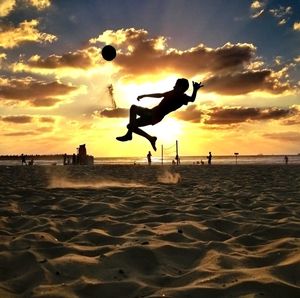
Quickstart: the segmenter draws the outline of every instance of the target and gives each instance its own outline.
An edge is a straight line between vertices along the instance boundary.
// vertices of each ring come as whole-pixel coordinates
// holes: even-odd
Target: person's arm
[[[164,94],[162,93],[154,93],[152,94],[147,94],[138,96],[137,98],[138,102],[141,98],[147,97],[160,98],[164,96]]]
[[[190,102],[194,102],[195,101],[198,90],[204,86],[201,82],[199,83],[193,81],[193,91],[192,95],[191,95],[189,100]]]

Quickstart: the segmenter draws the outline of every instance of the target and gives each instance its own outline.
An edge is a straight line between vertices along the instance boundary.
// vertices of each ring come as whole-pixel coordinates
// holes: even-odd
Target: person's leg
[[[120,141],[127,141],[132,139],[132,133],[135,133],[149,140],[149,141],[156,152],[156,145],[155,145],[157,138],[150,135],[138,127],[146,126],[151,124],[151,119],[150,110],[138,106],[132,105],[130,109],[130,114],[129,123],[127,126],[128,130],[126,134],[123,136],[115,138]],[[141,118],[136,118],[137,114]]]
[[[137,127],[136,127],[131,130],[131,131],[145,138],[150,142],[153,149],[155,151],[157,150],[156,145],[156,143],[157,137],[153,136],[150,135],[141,129]]]
[[[123,136],[115,138],[120,141],[127,141],[132,140],[132,132],[128,127],[134,125],[137,117],[137,115],[141,115],[142,113],[143,108],[135,105],[133,105],[130,107],[129,116],[129,124],[127,125],[128,130],[126,134]]]

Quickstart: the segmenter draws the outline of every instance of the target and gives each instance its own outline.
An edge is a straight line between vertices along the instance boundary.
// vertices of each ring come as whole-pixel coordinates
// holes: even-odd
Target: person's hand
[[[193,81],[192,84],[193,82],[193,86],[194,90],[198,90],[202,87],[204,86],[201,82],[199,83]]]
[[[143,95],[139,95],[137,98],[138,101],[140,101],[140,99],[144,97]]]

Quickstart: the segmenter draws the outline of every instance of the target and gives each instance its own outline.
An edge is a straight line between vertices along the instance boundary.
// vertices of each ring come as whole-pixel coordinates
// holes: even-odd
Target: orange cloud
[[[297,111],[293,108],[284,109],[282,108],[261,108],[239,107],[216,107],[209,110],[207,114],[209,118],[204,120],[204,124],[221,125],[225,125],[245,122],[252,121],[277,120],[293,116]]]
[[[0,119],[5,122],[8,122],[18,124],[31,123],[33,119],[33,117],[25,115],[19,115],[17,116],[9,116],[1,117]]]
[[[271,70],[258,70],[256,71],[248,71],[235,73],[231,74],[219,75],[211,76],[205,79],[205,87],[206,91],[219,93],[225,95],[235,95],[246,94],[257,90],[260,91],[265,91],[269,93],[276,94],[280,94],[293,88],[287,83],[281,83]]]
[[[16,2],[16,0],[1,0],[0,7],[0,17],[4,17],[8,15],[9,15],[10,12],[14,9]]]
[[[30,102],[31,105],[35,107],[49,107],[54,106],[58,103],[62,101],[61,99],[57,98],[51,98],[45,97],[47,98],[40,98],[32,99]]]
[[[5,122],[17,123],[21,123],[21,124],[34,122],[47,123],[55,123],[56,119],[56,117],[54,116],[47,116],[33,115],[35,116],[27,115],[11,115],[7,116],[4,116],[0,117],[1,120]]]
[[[117,108],[113,109],[105,109],[100,112],[100,116],[102,117],[113,118],[127,118],[129,114],[129,110],[124,108]]]
[[[286,131],[288,132],[269,133],[267,133],[263,134],[263,137],[275,140],[286,142],[295,142],[300,143],[300,134],[299,132],[291,131]]]
[[[293,25],[293,29],[296,31],[300,31],[300,22],[295,22]]]
[[[58,76],[83,76],[95,70],[97,74],[111,72],[118,78],[137,81],[146,77],[158,79],[169,74],[190,77],[206,77],[204,92],[214,92],[224,95],[239,95],[257,91],[261,91],[272,94],[279,94],[293,90],[288,81],[288,66],[277,72],[271,69],[263,69],[264,63],[256,58],[256,47],[248,43],[227,44],[216,48],[210,48],[202,44],[185,50],[179,50],[167,47],[167,37],[161,36],[150,38],[147,30],[130,28],[117,30],[107,30],[97,37],[89,40],[93,46],[60,55],[51,55],[45,58],[35,55],[30,58],[27,62],[21,61],[12,66],[13,71],[30,71],[45,74],[54,73]],[[111,63],[105,63],[101,56],[100,50],[95,43],[112,44],[117,48],[118,53],[116,59]]]
[[[181,120],[188,121],[194,123],[199,123],[204,112],[199,109],[198,109],[196,105],[190,105],[183,111],[179,111],[174,114],[176,118]]]
[[[74,52],[69,52],[65,54],[61,55],[51,55],[44,59],[37,55],[31,57],[28,61],[28,66],[31,68],[42,68],[46,69],[67,68],[76,68],[87,69],[101,62],[101,57],[99,49],[95,47],[90,47],[83,50],[78,50]]]
[[[121,29],[116,31],[108,30],[96,38],[90,40],[90,44],[98,42],[105,43],[109,43],[115,45],[119,50],[115,63],[122,68],[121,74],[129,76],[158,74],[162,72],[176,72],[183,75],[192,76],[203,72],[224,71],[240,68],[246,63],[248,63],[254,55],[256,48],[251,44],[235,44],[227,43],[223,46],[215,49],[209,48],[202,44],[184,51],[168,48],[165,37],[161,36],[154,38],[149,38],[146,30],[130,28],[131,29]]]
[[[56,120],[52,117],[49,117],[43,116],[41,117],[40,117],[39,121],[43,123],[54,123],[55,121]]]
[[[38,10],[42,10],[48,7],[50,7],[51,3],[51,0],[23,0],[21,3],[20,1],[18,2],[15,0],[1,0],[0,5],[0,17],[4,17],[8,15],[14,10],[18,8],[21,4],[27,4],[32,6],[38,9]]]
[[[25,101],[29,102],[32,106],[49,106],[53,105],[61,99],[55,97],[66,95],[77,89],[77,87],[72,86],[63,84],[58,81],[48,82],[43,82],[35,80],[31,78],[19,79],[4,79],[0,80],[0,100],[5,101],[14,101],[18,102]]]
[[[37,20],[32,20],[30,21],[25,21],[20,23],[18,27],[14,27],[10,25],[0,25],[0,47],[5,48],[13,48],[18,46],[23,43],[28,42],[35,42],[39,43],[50,42],[56,41],[57,37],[51,34],[41,32],[36,28],[40,22]]]

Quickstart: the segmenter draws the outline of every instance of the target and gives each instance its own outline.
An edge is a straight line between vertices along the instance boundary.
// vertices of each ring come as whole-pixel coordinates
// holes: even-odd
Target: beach
[[[0,297],[98,297],[105,298],[172,297],[176,298],[221,297],[300,297],[300,165],[273,165],[182,165],[178,166],[116,165],[72,166],[0,166]]]

